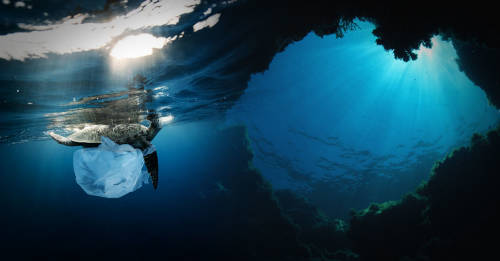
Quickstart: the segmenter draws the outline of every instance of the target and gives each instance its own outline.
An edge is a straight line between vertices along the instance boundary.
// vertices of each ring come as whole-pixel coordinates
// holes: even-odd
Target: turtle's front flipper
[[[151,177],[154,189],[156,189],[158,185],[158,159],[157,152],[155,151],[151,153],[144,156],[144,159],[146,167]]]
[[[63,145],[70,146],[76,146],[81,145],[67,138],[54,133],[55,132],[48,132],[49,135],[57,142]]]

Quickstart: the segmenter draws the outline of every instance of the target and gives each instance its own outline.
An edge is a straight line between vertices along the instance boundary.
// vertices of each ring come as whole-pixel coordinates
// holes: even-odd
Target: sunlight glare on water
[[[153,49],[159,49],[163,48],[168,41],[166,37],[154,37],[152,34],[141,34],[128,36],[118,42],[113,48],[110,53],[111,56],[118,59],[136,58],[146,56],[153,55]]]

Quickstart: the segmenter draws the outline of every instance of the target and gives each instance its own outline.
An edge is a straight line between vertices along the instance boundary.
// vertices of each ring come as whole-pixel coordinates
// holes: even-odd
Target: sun
[[[160,49],[164,47],[167,42],[167,38],[163,37],[156,37],[150,34],[143,33],[143,34],[134,35],[128,36],[118,41],[112,49],[110,54],[113,58],[120,59],[126,59],[135,58],[152,55],[154,49]]]

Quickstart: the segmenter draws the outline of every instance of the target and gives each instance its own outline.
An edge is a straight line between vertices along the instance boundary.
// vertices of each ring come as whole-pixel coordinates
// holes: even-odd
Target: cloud
[[[212,8],[208,8],[203,14],[206,16],[211,14],[212,10]]]
[[[15,2],[14,6],[17,8],[24,8],[26,5],[24,2],[20,1],[16,2]]]
[[[19,27],[26,30],[32,30],[29,32],[18,32],[0,36],[0,58],[8,60],[18,60],[23,61],[29,58],[40,58],[47,57],[48,53],[63,54],[94,50],[107,46],[116,38],[129,31],[144,29],[156,26],[171,25],[177,24],[181,15],[193,12],[196,5],[200,4],[201,0],[165,0],[155,1],[149,0],[144,2],[137,8],[122,16],[118,16],[107,22],[101,23],[85,23],[84,20],[89,16],[86,14],[80,14],[72,17],[68,17],[56,23],[47,25],[34,25],[20,24]]]
[[[205,20],[201,21],[197,23],[193,26],[193,31],[195,32],[207,27],[211,28],[211,27],[215,26],[218,22],[221,14],[219,13],[217,14],[215,14],[209,17]]]

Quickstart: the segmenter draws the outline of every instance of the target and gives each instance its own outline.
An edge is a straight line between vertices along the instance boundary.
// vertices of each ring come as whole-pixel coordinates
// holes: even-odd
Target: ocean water
[[[394,59],[391,53],[374,44],[376,38],[370,32],[375,28],[371,23],[357,21],[358,29],[347,33],[340,40],[333,36],[319,37],[312,32],[302,40],[288,46],[284,52],[277,55],[265,72],[253,75],[244,94],[227,113],[228,123],[246,125],[255,155],[254,164],[277,189],[291,189],[309,198],[330,215],[345,217],[350,208],[365,208],[371,202],[381,202],[397,199],[427,179],[434,162],[441,159],[457,147],[468,145],[473,133],[484,133],[498,125],[500,112],[490,105],[483,91],[476,86],[460,71],[456,62],[457,56],[451,42],[442,40],[438,35],[432,39],[433,48],[421,47],[418,52],[419,57],[417,61],[405,62]]]
[[[110,57],[113,42],[103,46],[83,45],[68,39],[67,46],[52,46],[49,38],[40,37],[41,48],[24,47],[0,49],[0,169],[1,247],[7,260],[32,259],[133,259],[158,258],[176,260],[304,260],[316,254],[316,249],[305,244],[328,238],[323,232],[307,234],[307,229],[326,220],[343,219],[348,224],[350,210],[367,208],[372,203],[399,199],[428,179],[435,162],[444,158],[456,147],[468,146],[473,133],[485,133],[499,125],[500,111],[490,104],[484,92],[459,70],[456,53],[452,43],[438,35],[432,37],[432,48],[420,47],[417,60],[408,62],[395,59],[392,53],[375,44],[374,24],[355,19],[356,26],[339,38],[334,35],[319,36],[311,32],[273,56],[249,36],[259,25],[231,23],[239,14],[223,11],[238,5],[237,1],[192,1],[178,9],[161,10],[159,17],[183,18],[160,23],[153,10],[148,25],[126,28],[119,35],[142,31],[164,37],[178,37],[165,47],[153,49],[151,56],[121,60]],[[150,183],[119,199],[109,199],[87,195],[74,180],[73,153],[82,148],[59,145],[47,135],[50,130],[65,136],[90,125],[148,124],[149,115],[157,115],[163,127],[153,141],[159,156],[159,186],[155,190]],[[136,15],[140,1],[131,1],[127,7],[116,11]],[[193,24],[210,18],[213,23],[198,31]],[[52,15],[54,20],[62,19],[67,10],[62,9]],[[5,31],[0,37],[2,42],[16,32]],[[103,23],[109,20],[92,17],[88,22]],[[74,9],[71,0],[65,8]],[[154,1],[141,6],[147,9]],[[36,15],[45,16],[41,8]],[[175,5],[181,1],[165,1]]]

